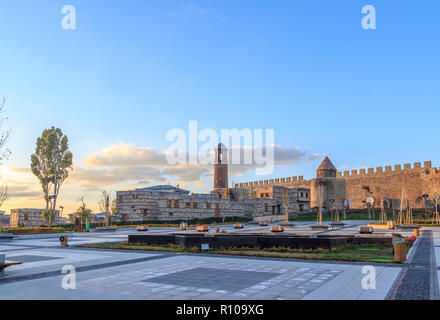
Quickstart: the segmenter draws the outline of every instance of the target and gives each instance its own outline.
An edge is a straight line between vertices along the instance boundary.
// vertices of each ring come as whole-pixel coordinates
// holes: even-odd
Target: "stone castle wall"
[[[242,188],[249,189],[256,189],[260,187],[271,187],[276,186],[294,188],[310,188],[310,180],[304,180],[304,176],[296,176],[292,177],[288,177],[276,179],[264,180],[234,184],[234,188],[238,189]]]
[[[440,174],[437,169],[431,167],[431,162],[425,162],[423,168],[420,163],[414,163],[413,167],[409,164],[405,164],[403,169],[401,165],[390,166],[365,169],[358,170],[346,171],[344,173],[338,172],[338,177],[344,178],[346,182],[346,198],[351,201],[351,208],[360,208],[364,207],[363,201],[369,196],[373,197],[376,202],[383,200],[394,200],[395,206],[400,206],[400,199],[408,199],[411,207],[416,208],[420,208],[424,206],[423,194],[428,194],[431,198],[434,192],[440,192]]]
[[[430,161],[426,161],[423,165],[419,162],[412,164],[398,165],[364,169],[341,172],[337,172],[337,178],[344,179],[346,187],[345,194],[345,199],[351,201],[351,208],[365,208],[364,202],[369,195],[377,201],[390,199],[394,199],[394,205],[399,204],[403,192],[404,198],[409,199],[411,207],[423,207],[424,203],[423,194],[428,194],[431,199],[434,192],[440,193],[440,172],[437,168],[433,168]],[[303,187],[304,188],[312,188],[313,180],[306,180],[301,176],[242,183],[233,185],[236,188],[243,188],[249,190],[257,190],[261,187],[280,186],[291,188]]]

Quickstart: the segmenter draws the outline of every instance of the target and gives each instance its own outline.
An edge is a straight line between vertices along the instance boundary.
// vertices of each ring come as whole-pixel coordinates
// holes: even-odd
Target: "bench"
[[[236,223],[238,224],[234,224],[234,228],[236,229],[240,229],[244,228],[244,224],[240,223]]]
[[[4,253],[0,253],[0,275],[4,274],[3,273],[3,270],[8,267],[13,265],[17,265],[22,264],[22,262],[8,261],[5,260],[5,255]]]
[[[22,262],[10,261],[6,261],[2,263],[0,263],[0,271],[1,271],[7,267],[14,265],[18,265],[22,264]]]
[[[374,231],[372,227],[368,226],[361,226],[360,229],[360,233],[363,234],[372,234]]]

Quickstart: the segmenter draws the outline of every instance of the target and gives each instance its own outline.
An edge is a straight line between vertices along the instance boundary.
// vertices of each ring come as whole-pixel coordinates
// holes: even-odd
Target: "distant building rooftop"
[[[144,188],[137,189],[134,191],[140,191],[159,192],[180,192],[189,194],[191,192],[180,188],[168,185],[157,185],[159,186],[155,186]]]

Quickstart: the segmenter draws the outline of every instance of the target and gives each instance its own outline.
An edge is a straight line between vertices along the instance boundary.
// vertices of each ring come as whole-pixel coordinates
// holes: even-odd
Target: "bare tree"
[[[110,208],[111,202],[110,195],[106,190],[102,191],[101,197],[98,203],[99,204],[99,208],[102,213],[105,213],[106,217],[106,218],[104,222],[108,227],[109,222]]]
[[[2,207],[3,203],[7,200],[8,196],[7,197],[8,186],[3,184],[0,187],[0,207]]]
[[[439,215],[438,208],[440,204],[440,194],[436,192],[435,192],[432,197],[434,205],[434,220],[436,224],[438,224],[440,223],[440,219]]]
[[[398,218],[399,224],[403,224],[404,216],[404,208],[406,196],[406,190],[404,185],[401,181],[399,188],[400,186],[400,211],[398,215]]]
[[[83,222],[87,221],[89,219],[90,215],[92,212],[91,210],[87,208],[87,206],[85,202],[85,198],[86,197],[82,196],[77,200],[82,203],[81,204],[79,208],[77,210],[77,215],[81,216]]]
[[[6,143],[7,143],[10,137],[11,130],[9,129],[5,130],[0,133],[0,161],[8,159],[11,153],[11,151],[6,147]],[[4,184],[1,184],[0,189],[0,208],[7,199],[7,196],[8,186]],[[3,113],[5,109],[6,99],[6,97],[3,97],[0,102],[0,113]],[[4,122],[8,118],[2,118],[4,119],[0,119],[0,130]]]
[[[378,187],[380,186],[375,186],[374,189],[374,193],[376,198],[376,202],[378,203],[380,209],[380,213],[379,222],[381,223],[385,223],[387,220],[387,213],[385,209],[385,202],[386,196],[384,188]]]
[[[323,214],[322,213],[325,201],[325,196],[324,191],[325,183],[323,182],[318,182],[318,210],[319,210],[317,218],[317,222],[318,224],[322,224],[323,216],[322,216]]]
[[[109,211],[111,200],[110,194],[106,191],[105,190],[101,192],[101,197],[98,203],[100,212],[103,213],[105,213],[107,216],[109,213]]]
[[[0,160],[4,160],[8,158],[11,153],[10,149],[6,148],[6,144],[10,138],[11,130],[9,129],[1,132],[0,137]],[[5,109],[6,99],[4,96],[0,102],[0,113],[3,113]],[[2,118],[4,119],[0,119],[0,130],[3,125],[3,122],[8,119],[6,118]]]

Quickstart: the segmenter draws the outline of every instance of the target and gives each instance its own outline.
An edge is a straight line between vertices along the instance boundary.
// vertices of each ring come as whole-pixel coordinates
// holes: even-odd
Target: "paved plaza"
[[[175,253],[88,249],[74,247],[80,244],[125,241],[130,233],[136,233],[135,229],[127,229],[112,233],[72,234],[69,240],[70,248],[60,248],[58,238],[28,237],[0,243],[0,252],[5,252],[7,260],[16,260],[24,263],[6,269],[4,277],[0,281],[0,299],[118,299],[179,300],[251,300],[346,299],[350,300],[385,299],[438,299],[438,268],[440,261],[440,228],[425,228],[410,253],[408,263],[402,265],[388,264],[373,264],[376,272],[376,288],[368,290],[362,289],[362,281],[365,276],[362,272],[363,266],[372,264],[361,263],[310,261],[198,254],[179,254]],[[76,290],[62,289],[62,267],[71,265],[76,269]],[[344,229],[326,232],[336,234],[358,228],[359,222],[350,222]],[[305,230],[310,223],[299,223],[294,232]],[[152,228],[149,232],[158,233],[174,229]],[[252,232],[257,226],[247,225],[245,230]],[[223,227],[233,233],[232,226]]]

